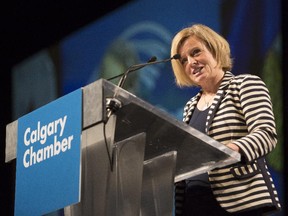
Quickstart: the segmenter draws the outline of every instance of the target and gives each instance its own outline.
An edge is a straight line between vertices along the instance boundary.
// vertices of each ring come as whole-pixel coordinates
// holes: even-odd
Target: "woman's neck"
[[[209,80],[204,84],[206,85],[201,86],[203,91],[203,94],[210,95],[215,95],[220,85],[225,73],[222,69],[215,77],[212,78],[214,79]]]

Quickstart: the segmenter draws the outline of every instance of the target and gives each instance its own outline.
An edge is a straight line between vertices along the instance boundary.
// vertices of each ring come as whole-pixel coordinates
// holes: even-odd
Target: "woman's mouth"
[[[199,68],[195,68],[193,72],[194,75],[200,73],[203,67],[197,67]]]

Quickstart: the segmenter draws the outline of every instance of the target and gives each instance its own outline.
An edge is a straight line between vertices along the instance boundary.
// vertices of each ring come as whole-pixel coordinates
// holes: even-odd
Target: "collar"
[[[233,77],[234,79],[234,75],[229,71],[226,71],[221,82],[220,87],[219,85],[219,90],[221,90],[225,89],[230,82]]]

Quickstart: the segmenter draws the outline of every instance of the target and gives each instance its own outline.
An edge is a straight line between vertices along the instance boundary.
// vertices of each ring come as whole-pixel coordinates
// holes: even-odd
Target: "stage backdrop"
[[[283,144],[281,131],[282,125],[282,106],[281,66],[280,0],[238,0],[233,1],[225,0],[183,0],[179,1],[171,0],[136,0],[88,25],[63,39],[59,44],[44,50],[28,59],[14,68],[14,117],[16,118],[57,97],[67,94],[100,78],[109,78],[126,71],[130,65],[147,62],[152,56],[156,56],[158,60],[169,58],[171,40],[175,33],[181,29],[195,23],[201,23],[209,26],[227,38],[231,46],[234,63],[233,74],[248,73],[256,74],[262,77],[267,84],[271,94],[277,123],[279,139],[278,146],[269,158],[272,174],[281,197],[282,187],[282,158],[281,149]],[[153,66],[149,66],[130,74],[125,84],[124,88],[155,106],[168,112],[176,118],[181,119],[183,106],[197,91],[197,89],[180,89],[176,87],[170,63],[165,63]],[[116,84],[118,79],[113,80]]]

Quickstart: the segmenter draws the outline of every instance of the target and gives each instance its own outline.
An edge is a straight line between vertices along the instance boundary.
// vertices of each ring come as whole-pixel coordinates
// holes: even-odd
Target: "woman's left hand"
[[[240,151],[240,149],[237,145],[232,143],[228,143],[226,146],[235,151],[238,152]]]

